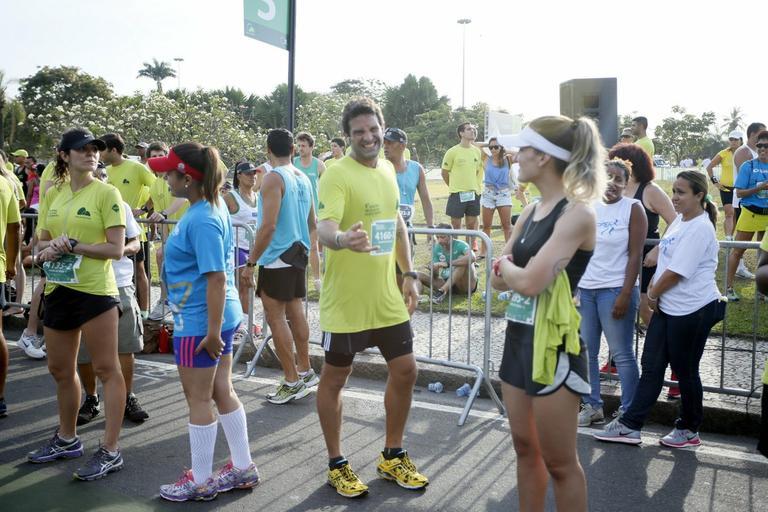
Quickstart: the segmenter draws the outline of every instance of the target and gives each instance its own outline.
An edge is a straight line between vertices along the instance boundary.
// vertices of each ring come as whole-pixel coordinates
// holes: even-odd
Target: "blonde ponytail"
[[[582,116],[575,122],[575,129],[573,145],[571,152],[571,158],[563,174],[563,184],[569,201],[574,201],[590,203],[600,198],[605,191],[606,181],[605,161],[606,157],[606,152],[601,143],[599,133],[596,126],[592,120]]]

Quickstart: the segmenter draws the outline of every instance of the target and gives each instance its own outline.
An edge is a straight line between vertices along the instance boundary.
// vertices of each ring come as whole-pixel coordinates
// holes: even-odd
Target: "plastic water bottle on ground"
[[[433,382],[435,383],[429,383],[428,386],[428,390],[432,392],[438,393],[442,393],[444,388],[442,383],[438,382]]]
[[[510,301],[510,300],[512,296],[512,292],[513,291],[509,290],[508,291],[504,291],[499,293],[497,296],[498,300],[503,301]]]
[[[471,389],[470,384],[466,383],[456,390],[456,395],[459,397],[465,397],[470,395]]]

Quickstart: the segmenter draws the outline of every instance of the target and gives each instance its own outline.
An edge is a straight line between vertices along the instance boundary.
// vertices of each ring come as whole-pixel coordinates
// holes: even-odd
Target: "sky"
[[[662,118],[670,116],[672,105],[682,105],[690,112],[715,111],[719,121],[734,107],[740,107],[747,122],[768,120],[767,105],[758,98],[765,73],[760,71],[760,47],[749,48],[745,34],[765,33],[764,5],[749,0],[732,9],[719,2],[708,3],[688,0],[625,2],[594,0],[494,1],[414,0],[297,0],[296,83],[307,91],[328,92],[331,85],[346,79],[375,79],[397,86],[408,73],[431,78],[440,94],[448,96],[455,108],[462,103],[462,47],[466,50],[464,95],[467,106],[483,101],[493,108],[521,114],[527,119],[559,112],[559,83],[575,78],[617,77],[618,83],[618,114],[647,115],[651,130]],[[154,81],[136,76],[143,63],[154,58],[177,65],[173,58],[181,57],[180,82],[183,89],[238,87],[247,93],[266,94],[287,80],[288,52],[243,36],[243,0],[73,0],[64,8],[60,0],[1,0],[0,67],[11,82],[7,90],[13,95],[19,86],[14,81],[34,74],[39,66],[71,65],[108,80],[119,95],[154,89]],[[743,65],[753,51],[757,57],[753,74]],[[166,90],[179,86],[176,78],[164,81]],[[465,27],[456,22],[461,18],[472,19]],[[738,31],[729,29],[738,19]]]

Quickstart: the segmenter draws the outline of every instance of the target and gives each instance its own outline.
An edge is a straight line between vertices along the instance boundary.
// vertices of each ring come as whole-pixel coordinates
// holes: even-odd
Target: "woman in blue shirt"
[[[482,214],[482,229],[490,237],[494,211],[498,210],[505,241],[511,236],[512,230],[511,216],[512,198],[510,183],[513,156],[506,153],[504,148],[496,138],[490,138],[487,145],[491,153],[490,157],[486,158],[484,164],[484,190],[481,198]]]
[[[245,413],[231,383],[232,338],[241,320],[241,308],[234,282],[234,241],[232,223],[226,207],[219,195],[225,177],[220,169],[217,149],[196,143],[188,143],[174,146],[167,156],[149,159],[148,166],[157,173],[166,173],[172,196],[188,199],[190,207],[168,239],[165,249],[164,280],[167,284],[169,304],[174,316],[174,353],[189,410],[189,429],[192,466],[176,483],[161,486],[160,495],[170,501],[211,500],[220,492],[255,486],[259,480],[258,472],[250,454]],[[214,448],[217,432],[217,419],[211,406],[215,403],[231,454],[231,461],[214,474],[212,470]]]

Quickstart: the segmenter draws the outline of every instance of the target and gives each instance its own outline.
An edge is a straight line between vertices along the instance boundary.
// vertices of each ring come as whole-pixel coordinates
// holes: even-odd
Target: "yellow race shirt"
[[[655,147],[651,139],[647,136],[637,140],[635,143],[643,148],[650,157],[653,158],[655,154]]]
[[[41,203],[43,197],[49,188],[55,181],[55,161],[52,161],[47,164],[40,177],[40,197]],[[69,176],[67,175],[65,182],[69,182]]]
[[[342,159],[330,158],[324,162],[327,170],[329,167],[334,165],[340,161]]]
[[[7,225],[20,222],[20,214],[18,202],[10,183],[0,178],[0,283],[5,283],[6,279],[5,273],[6,269],[5,237],[7,232]]]
[[[122,201],[119,193],[115,187],[98,181],[94,181],[73,194],[69,184],[59,185],[57,193],[49,193],[44,196],[40,209],[39,230],[47,231],[52,239],[66,233],[68,237],[89,244],[106,243],[106,229],[125,225],[122,210]],[[89,294],[118,296],[118,291],[112,267],[111,260],[90,258],[86,256],[76,255],[80,260],[75,265],[76,282],[61,285]],[[46,284],[45,294],[51,293],[58,285],[49,280]]]
[[[734,183],[733,160],[733,153],[727,148],[718,153],[721,159],[721,170],[720,183],[724,186],[732,188]]]
[[[396,226],[399,207],[399,191],[393,166],[388,161],[379,159],[376,169],[361,165],[351,157],[344,157],[325,171],[319,183],[318,215],[320,221],[331,220],[338,223],[340,230],[345,231],[358,221],[363,223],[362,229],[368,233],[372,245],[379,246],[379,250],[372,253],[358,253],[347,249],[326,251],[326,269],[320,301],[320,321],[323,332],[350,333],[392,326],[408,321],[409,317],[402,295],[397,286],[395,276]]]
[[[107,166],[107,182],[117,188],[121,195],[123,200],[127,203],[134,209],[140,208],[147,201],[142,202],[142,197],[144,187],[150,187],[156,179],[155,175],[145,166],[139,162],[131,160],[123,160],[123,162],[117,166]]]
[[[176,198],[172,196],[169,185],[165,179],[159,177],[149,188],[150,197],[153,203],[154,211],[159,212],[168,209],[172,205]],[[185,204],[176,213],[169,215],[168,219],[173,220],[180,220],[189,207],[189,202],[185,200]]]
[[[449,149],[445,154],[442,163],[441,168],[449,172],[449,192],[453,193],[473,191],[480,195],[482,190],[483,172],[482,155],[480,149],[474,146],[466,148],[459,144]]]

